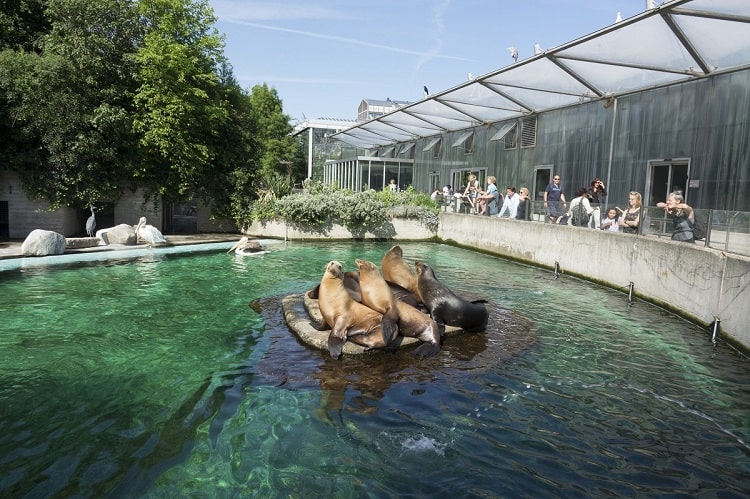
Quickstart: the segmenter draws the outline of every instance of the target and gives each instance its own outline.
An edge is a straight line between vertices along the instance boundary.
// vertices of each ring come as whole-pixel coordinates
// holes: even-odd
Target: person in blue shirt
[[[551,183],[546,188],[544,192],[544,206],[548,211],[548,223],[557,223],[566,213],[567,204],[560,181],[561,180],[559,175],[554,175]]]

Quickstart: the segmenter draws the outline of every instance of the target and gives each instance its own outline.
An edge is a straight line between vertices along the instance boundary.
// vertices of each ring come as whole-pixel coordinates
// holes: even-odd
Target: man
[[[513,186],[506,186],[506,196],[503,203],[502,207],[498,215],[497,214],[498,218],[502,218],[507,210],[509,218],[515,219],[517,214],[517,210],[519,205],[520,200],[520,196],[516,192],[516,188]]]
[[[567,205],[560,182],[560,175],[555,175],[552,182],[546,188],[544,192],[544,206],[548,211],[547,223],[558,223],[565,214]]]

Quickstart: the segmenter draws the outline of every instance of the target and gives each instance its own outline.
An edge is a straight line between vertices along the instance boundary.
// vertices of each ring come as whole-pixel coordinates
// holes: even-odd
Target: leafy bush
[[[243,212],[243,218],[236,220],[240,226],[248,225],[254,221],[264,222],[275,219],[282,219],[291,225],[301,229],[327,233],[335,222],[343,225],[356,237],[361,237],[369,232],[387,237],[393,233],[390,221],[393,217],[419,219],[423,225],[433,232],[437,230],[439,223],[437,204],[426,195],[416,191],[411,187],[404,191],[394,192],[387,190],[377,192],[372,190],[356,193],[347,189],[340,189],[319,181],[307,180],[303,186],[303,191],[278,198],[264,197],[252,202],[250,209]]]

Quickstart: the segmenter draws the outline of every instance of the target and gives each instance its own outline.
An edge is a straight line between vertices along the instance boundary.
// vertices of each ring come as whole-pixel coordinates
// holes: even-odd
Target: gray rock
[[[27,237],[24,241],[21,248],[22,255],[27,256],[40,256],[59,255],[64,254],[66,247],[66,239],[63,235],[53,231],[38,229],[34,229]]]
[[[106,244],[114,244],[133,245],[137,244],[137,236],[133,226],[126,224],[119,224],[117,226],[100,230],[96,232],[96,236],[102,240]]]

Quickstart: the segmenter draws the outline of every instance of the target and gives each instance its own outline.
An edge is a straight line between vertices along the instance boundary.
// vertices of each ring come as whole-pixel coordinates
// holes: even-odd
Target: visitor
[[[621,213],[620,222],[620,226],[621,232],[631,234],[637,234],[639,231],[641,213],[642,195],[638,192],[633,191],[629,193],[628,200],[628,207],[625,211],[618,209]]]
[[[496,184],[496,177],[492,176],[488,176],[487,181],[487,190],[479,193],[477,198],[479,205],[479,215],[486,215],[489,209],[489,215],[492,215],[498,211],[498,203],[500,196]]]
[[[507,210],[508,218],[512,218],[515,219],[517,215],[517,210],[520,200],[520,196],[516,192],[516,188],[513,186],[506,186],[506,196],[501,209],[497,217],[502,219]]]
[[[607,216],[601,221],[599,229],[614,232],[619,232],[620,227],[619,222],[617,209],[614,207],[610,207],[607,211]]]
[[[671,239],[677,241],[688,243],[695,243],[693,228],[694,216],[692,207],[684,203],[684,197],[680,191],[676,191],[669,194],[666,203],[662,202],[657,203],[656,207],[663,208],[673,223],[673,233]]]
[[[588,227],[591,214],[594,210],[590,205],[587,194],[587,189],[582,187],[582,188],[577,189],[575,193],[576,197],[571,200],[569,215],[570,225],[581,227]]]
[[[530,194],[528,188],[522,187],[519,191],[519,202],[516,214],[516,219],[523,220],[528,220],[530,215],[529,211],[530,199]]]
[[[594,209],[591,219],[591,226],[594,228],[600,228],[601,216],[600,206],[604,204],[607,196],[607,190],[601,178],[597,177],[591,182],[591,186],[587,190],[587,195],[589,199],[590,206]]]
[[[544,206],[547,210],[547,223],[559,223],[565,215],[565,209],[567,205],[560,181],[561,181],[560,175],[555,175],[551,183],[545,188],[544,195]]]

